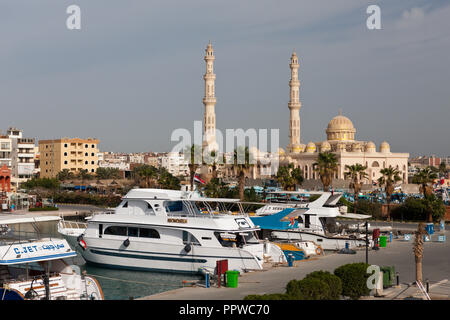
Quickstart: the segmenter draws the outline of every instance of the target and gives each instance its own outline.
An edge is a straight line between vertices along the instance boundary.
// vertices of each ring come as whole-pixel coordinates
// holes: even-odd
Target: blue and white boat
[[[39,223],[53,222],[55,224],[61,219],[57,217],[25,217],[16,216],[10,217],[0,216],[0,222],[8,227],[8,231],[1,235],[0,244],[0,300],[104,300],[102,289],[95,278],[80,274],[80,269],[76,264],[77,252],[71,249],[66,240],[53,238],[42,238],[39,233]],[[32,225],[35,232],[31,232],[27,225]]]

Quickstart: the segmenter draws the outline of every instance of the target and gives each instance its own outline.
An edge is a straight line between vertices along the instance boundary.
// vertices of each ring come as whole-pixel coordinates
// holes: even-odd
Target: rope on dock
[[[162,286],[171,287],[180,288],[183,286],[181,285],[162,284],[157,284],[153,283],[145,282],[130,280],[121,279],[117,278],[108,277],[94,274],[87,274],[85,275],[92,276],[98,278],[108,279],[109,280],[126,282],[131,283],[146,285],[151,286]]]

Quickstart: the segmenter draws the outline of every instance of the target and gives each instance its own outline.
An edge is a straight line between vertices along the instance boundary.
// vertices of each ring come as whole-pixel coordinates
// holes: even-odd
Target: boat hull
[[[277,230],[272,232],[272,237],[276,239],[282,240],[297,241],[312,241],[318,245],[320,245],[323,250],[339,250],[345,248],[347,243],[348,243],[349,248],[353,248],[365,246],[365,240],[361,239],[354,239],[342,237],[329,237],[324,235],[299,231],[289,231]]]
[[[129,245],[125,247],[122,240],[91,238],[84,237],[83,239],[88,247],[84,250],[79,246],[76,237],[68,235],[63,235],[73,247],[77,247],[80,252],[87,263],[110,268],[183,273],[201,273],[200,268],[210,268],[214,269],[218,260],[228,260],[228,269],[233,270],[245,271],[248,270],[262,270],[262,262],[253,254],[244,249],[224,247],[221,248],[190,245],[190,250],[186,251],[186,246],[182,245],[166,244],[134,241],[130,241]]]

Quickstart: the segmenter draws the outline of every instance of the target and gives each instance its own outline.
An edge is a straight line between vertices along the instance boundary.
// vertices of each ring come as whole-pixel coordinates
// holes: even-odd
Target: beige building
[[[302,169],[306,180],[311,179],[316,180],[320,179],[318,173],[314,171],[313,165],[317,160],[319,153],[328,151],[332,152],[336,155],[338,162],[338,170],[334,178],[337,179],[344,179],[345,166],[350,165],[359,164],[367,166],[366,174],[368,175],[365,183],[371,183],[376,182],[381,175],[380,170],[391,166],[398,169],[403,183],[408,183],[408,163],[409,153],[395,153],[391,152],[389,144],[385,141],[381,143],[378,150],[373,142],[369,141],[359,141],[355,139],[356,135],[356,130],[351,120],[340,113],[330,121],[325,131],[327,138],[325,141],[311,142],[305,145],[300,142],[300,122],[299,109],[301,105],[298,99],[299,95],[298,69],[299,65],[297,55],[294,53],[291,58],[290,100],[288,106],[290,110],[290,142],[285,151],[281,149],[279,150],[280,160],[280,165],[291,163]]]
[[[62,170],[67,169],[74,173],[76,173],[85,168],[90,174],[95,173],[98,166],[98,148],[99,140],[90,138],[86,139],[74,138],[61,138],[63,139],[49,140],[43,140],[39,141],[40,162],[40,178],[51,178],[56,176]]]

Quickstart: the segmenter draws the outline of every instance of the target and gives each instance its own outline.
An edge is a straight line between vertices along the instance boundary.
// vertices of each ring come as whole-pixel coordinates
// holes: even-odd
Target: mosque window
[[[375,160],[372,164],[372,167],[379,167],[379,163],[376,161]]]

